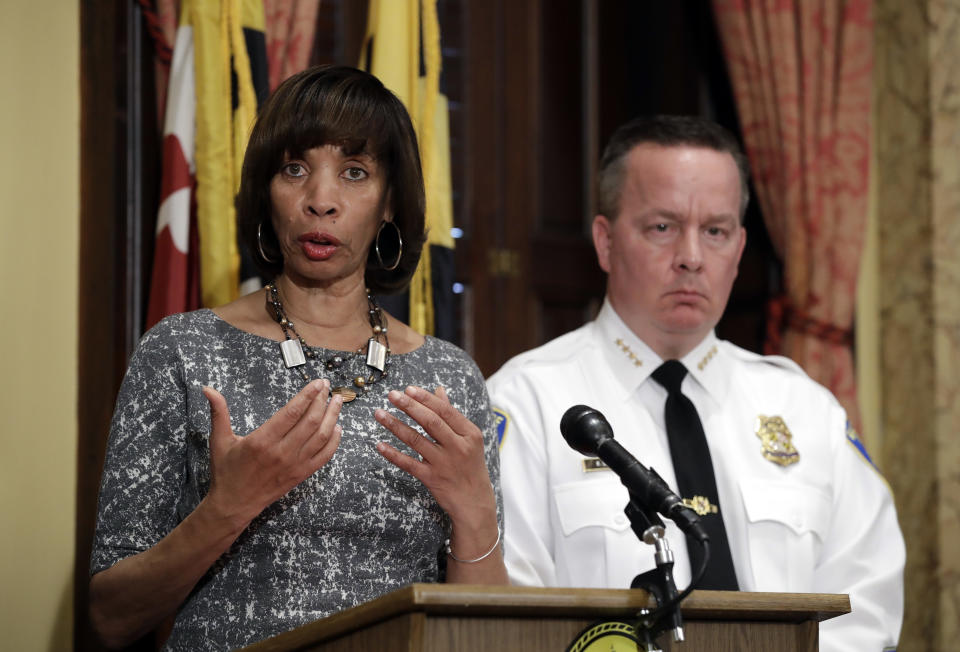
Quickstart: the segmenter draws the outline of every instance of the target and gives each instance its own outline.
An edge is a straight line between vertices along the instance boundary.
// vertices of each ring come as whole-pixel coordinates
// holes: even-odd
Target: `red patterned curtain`
[[[264,0],[264,6],[266,26],[266,44],[268,61],[270,89],[272,91],[286,78],[302,70],[308,66],[313,45],[320,0]]]
[[[770,237],[784,265],[784,296],[771,302],[768,352],[783,353],[801,364],[810,376],[833,391],[848,412],[852,424],[860,424],[851,344],[858,272],[867,219],[872,75],[872,0],[712,0],[729,71],[756,191]]]

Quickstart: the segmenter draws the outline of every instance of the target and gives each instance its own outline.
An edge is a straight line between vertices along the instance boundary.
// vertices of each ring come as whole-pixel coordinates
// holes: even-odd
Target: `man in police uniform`
[[[696,407],[714,471],[716,501],[687,496],[705,519],[722,519],[728,541],[727,565],[735,570],[734,588],[747,591],[848,593],[853,612],[821,624],[821,650],[879,650],[896,645],[902,620],[904,547],[889,489],[850,428],[845,413],[834,397],[787,358],[760,356],[718,339],[713,332],[728,299],[747,236],[741,223],[747,202],[746,162],[733,137],[716,124],[697,118],[663,116],[632,121],[619,129],[604,152],[599,179],[600,210],[591,227],[599,264],[608,275],[607,296],[596,321],[511,360],[488,381],[489,391],[500,423],[502,484],[505,507],[505,557],[512,582],[524,585],[626,588],[635,575],[654,566],[652,547],[638,542],[623,511],[629,496],[618,477],[599,461],[585,458],[568,447],[558,430],[561,417],[571,405],[586,404],[605,414],[619,443],[676,489],[677,483],[664,414],[668,391],[653,377],[664,360],[679,360],[687,370],[679,389]],[[666,533],[676,558],[675,577],[680,590],[690,582],[691,571],[685,538],[671,522]]]

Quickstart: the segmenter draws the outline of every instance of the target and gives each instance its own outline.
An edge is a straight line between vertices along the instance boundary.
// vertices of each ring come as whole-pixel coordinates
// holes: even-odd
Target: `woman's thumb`
[[[210,444],[211,452],[214,448],[218,448],[229,441],[229,438],[233,435],[228,408],[225,399],[218,391],[211,387],[205,386],[202,390],[210,405],[211,415],[211,425]]]

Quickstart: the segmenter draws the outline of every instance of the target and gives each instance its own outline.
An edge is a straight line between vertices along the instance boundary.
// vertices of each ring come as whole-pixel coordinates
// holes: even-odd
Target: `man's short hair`
[[[612,220],[619,215],[619,204],[624,178],[624,162],[629,152],[638,145],[647,144],[669,147],[684,146],[700,147],[731,154],[737,166],[741,184],[740,218],[743,222],[749,197],[748,182],[749,170],[747,160],[737,140],[727,129],[708,119],[697,116],[667,115],[655,115],[635,118],[619,127],[608,142],[601,159],[598,175],[598,213]]]

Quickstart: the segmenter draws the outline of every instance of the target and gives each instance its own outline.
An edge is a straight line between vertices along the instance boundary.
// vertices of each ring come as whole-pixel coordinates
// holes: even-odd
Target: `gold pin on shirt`
[[[710,503],[709,499],[703,496],[696,495],[692,498],[683,498],[682,502],[684,506],[690,508],[700,516],[718,513],[718,507]]]

